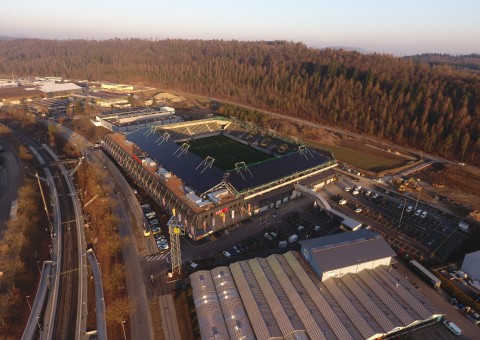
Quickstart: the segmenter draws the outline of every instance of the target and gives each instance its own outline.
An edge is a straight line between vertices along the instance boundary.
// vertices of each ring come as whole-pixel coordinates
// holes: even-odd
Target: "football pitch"
[[[190,146],[188,151],[204,159],[208,156],[215,158],[214,165],[224,171],[235,169],[235,163],[244,162],[248,165],[254,163],[266,160],[274,157],[224,136],[219,135],[219,136],[208,137],[189,141]]]

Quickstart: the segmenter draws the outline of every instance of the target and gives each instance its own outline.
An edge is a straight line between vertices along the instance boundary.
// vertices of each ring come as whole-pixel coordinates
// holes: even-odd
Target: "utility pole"
[[[180,235],[185,235],[185,229],[183,223],[179,222],[175,214],[174,208],[172,209],[173,214],[167,224],[169,229],[171,248],[172,276],[176,271],[179,275],[181,273],[182,263],[181,257],[180,240]]]
[[[398,226],[399,229],[401,227],[401,223],[403,216],[406,204],[406,199],[404,199],[404,202],[401,215]]]
[[[49,225],[51,225],[51,222],[48,210],[47,205],[43,191],[43,189],[40,180],[40,178],[37,171],[35,174],[35,176],[37,179],[41,194],[44,205],[44,207],[48,221]]]
[[[419,200],[419,199],[421,192],[422,188],[420,186],[419,188],[419,192],[417,197],[416,204],[414,210],[415,213]]]

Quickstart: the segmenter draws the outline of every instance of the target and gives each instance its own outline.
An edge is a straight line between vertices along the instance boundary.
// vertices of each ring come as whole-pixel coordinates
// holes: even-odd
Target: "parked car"
[[[227,251],[223,251],[223,255],[227,258],[230,258],[232,255]]]
[[[356,208],[355,211],[357,213],[359,213],[363,210],[360,208]]]
[[[315,231],[319,231],[321,228],[321,226],[317,225],[312,229]]]
[[[359,193],[359,191],[357,190],[355,190],[351,193],[354,195],[358,195]]]
[[[415,216],[420,216],[422,212],[422,210],[421,209],[417,209],[415,213]]]
[[[344,191],[345,190],[347,192],[351,191],[351,188],[349,187],[345,187]]]
[[[425,218],[427,215],[427,211],[423,211],[420,216],[422,217],[420,218]]]
[[[366,196],[370,196],[371,192],[370,190],[366,191],[365,194]]]
[[[233,249],[236,253],[240,253],[241,252],[239,248],[235,245],[232,247]]]
[[[298,232],[299,231],[302,231],[304,228],[305,227],[301,225],[297,227]]]
[[[342,198],[339,202],[340,205],[346,205],[347,204],[347,200],[343,199]]]
[[[379,197],[379,193],[378,195],[377,193],[373,195],[372,198],[375,199]]]
[[[406,212],[409,213],[413,210],[413,208],[411,205],[407,207]]]

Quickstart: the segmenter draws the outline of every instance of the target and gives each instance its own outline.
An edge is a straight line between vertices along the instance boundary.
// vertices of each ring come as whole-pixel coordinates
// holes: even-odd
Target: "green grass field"
[[[208,137],[189,141],[190,146],[189,151],[203,159],[209,156],[215,158],[214,165],[217,167],[225,171],[235,169],[235,163],[241,162],[245,162],[247,165],[272,158],[272,156],[247,146],[243,144],[223,136],[219,135],[219,136]]]
[[[364,147],[359,146],[356,148],[338,145],[329,145],[308,141],[310,145],[332,152],[334,156],[338,161],[346,163],[359,168],[375,172],[377,172],[397,167],[403,165],[407,161],[405,158],[386,153],[384,157],[374,150]]]

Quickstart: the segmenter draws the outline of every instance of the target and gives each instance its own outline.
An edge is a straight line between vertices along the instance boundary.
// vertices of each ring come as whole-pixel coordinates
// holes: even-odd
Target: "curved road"
[[[0,144],[5,149],[0,155],[3,159],[3,169],[0,169],[0,239],[2,238],[6,223],[10,216],[12,203],[17,197],[18,190],[21,184],[21,163],[14,150],[4,139],[0,138]]]

